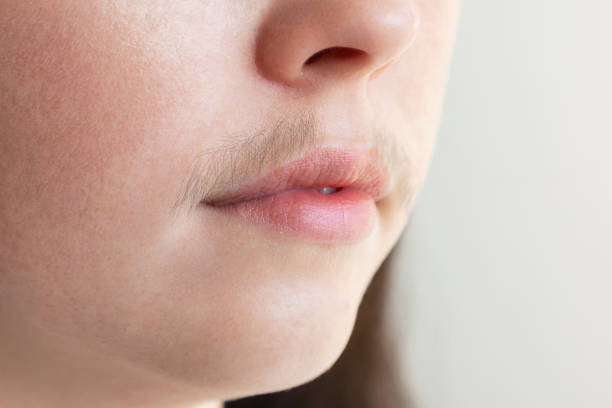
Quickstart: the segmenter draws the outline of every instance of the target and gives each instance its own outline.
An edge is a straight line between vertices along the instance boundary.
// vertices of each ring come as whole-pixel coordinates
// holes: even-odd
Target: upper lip
[[[389,170],[375,149],[361,150],[354,150],[329,147],[320,149],[299,159],[292,161],[273,170],[254,180],[232,187],[214,197],[204,200],[203,204],[214,206],[224,206],[274,195],[287,190],[304,189],[320,189],[324,187],[347,188],[359,190],[371,196],[374,201],[379,201],[388,194],[390,177]]]

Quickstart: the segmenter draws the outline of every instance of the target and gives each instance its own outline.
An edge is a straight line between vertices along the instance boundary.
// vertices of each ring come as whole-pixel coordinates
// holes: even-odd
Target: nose
[[[318,85],[330,81],[363,80],[377,76],[389,66],[411,45],[418,28],[418,16],[412,0],[277,0],[260,25],[256,39],[256,63],[259,73],[268,80],[294,87]]]

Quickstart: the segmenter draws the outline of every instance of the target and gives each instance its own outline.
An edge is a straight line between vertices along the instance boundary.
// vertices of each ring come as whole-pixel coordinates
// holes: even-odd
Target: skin
[[[0,406],[34,407],[192,407],[201,402],[215,408],[224,400],[290,388],[314,379],[333,365],[349,339],[361,299],[372,277],[403,230],[428,168],[437,129],[458,11],[458,0],[240,0],[108,0],[101,2],[0,0],[0,368]],[[315,242],[224,217],[205,208],[171,213],[200,153],[222,148],[280,120],[293,120],[308,110],[320,125],[319,142],[355,148],[387,143],[403,154],[402,165],[394,167],[392,192],[378,204],[374,229],[365,239],[345,244]],[[324,55],[304,66],[311,55],[330,47],[350,47],[358,52]],[[232,163],[205,168],[204,179],[226,173]],[[373,137],[375,128],[384,130],[385,140]]]

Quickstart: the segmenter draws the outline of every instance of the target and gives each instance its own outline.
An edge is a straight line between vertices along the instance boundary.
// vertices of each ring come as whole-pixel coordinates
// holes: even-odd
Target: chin
[[[214,397],[226,400],[280,391],[296,387],[315,379],[333,366],[347,345],[355,323],[360,298],[332,295],[318,289],[312,291],[292,292],[290,297],[286,292],[272,297],[268,293],[260,298],[256,306],[251,305],[248,309],[234,306],[217,318],[225,323],[211,333],[206,333],[196,339],[183,336],[183,345],[173,345],[172,354],[165,362],[158,362],[173,379],[202,390]]]
[[[249,390],[246,395],[254,395],[275,392],[299,386],[315,379],[330,369],[339,358],[347,345],[355,322],[353,310],[347,310],[346,315],[336,316],[329,315],[316,321],[296,323],[302,326],[293,332],[275,333],[276,339],[271,336],[265,347],[276,342],[279,348],[278,352],[270,352],[262,354],[264,362],[250,378],[255,380],[250,387],[241,387],[234,397],[245,396],[245,390]]]

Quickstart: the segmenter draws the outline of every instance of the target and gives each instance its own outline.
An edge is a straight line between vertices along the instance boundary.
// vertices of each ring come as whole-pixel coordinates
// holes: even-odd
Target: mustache
[[[183,183],[171,212],[175,217],[182,212],[188,212],[196,208],[200,202],[212,200],[227,190],[258,178],[270,171],[288,162],[321,149],[325,140],[321,132],[321,124],[317,117],[311,110],[300,112],[292,117],[279,119],[270,126],[255,130],[245,137],[235,137],[222,141],[218,147],[210,148],[202,151],[194,158],[189,175]],[[414,190],[410,178],[412,165],[409,154],[398,136],[393,134],[378,122],[372,121],[370,126],[371,150],[389,170],[400,203],[404,208],[410,203]]]

